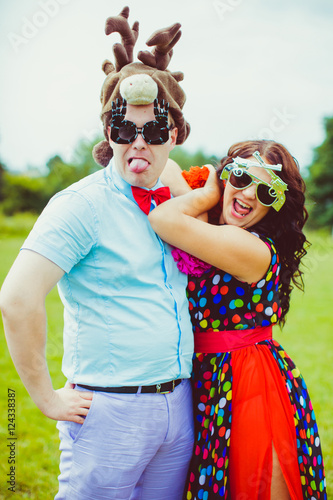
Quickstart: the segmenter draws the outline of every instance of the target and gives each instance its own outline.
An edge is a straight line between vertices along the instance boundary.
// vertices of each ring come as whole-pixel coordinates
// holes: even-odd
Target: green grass
[[[317,418],[323,449],[328,487],[328,499],[333,494],[333,433],[332,426],[333,404],[333,379],[332,375],[333,357],[333,322],[331,309],[333,266],[333,240],[327,235],[312,234],[308,237],[313,243],[306,259],[305,281],[306,289],[304,295],[296,289],[292,295],[292,303],[285,327],[281,333],[276,327],[275,335],[299,367],[307,383]],[[55,422],[46,418],[34,405],[19,379],[14,368],[8,352],[4,336],[0,324],[0,346],[1,350],[0,367],[3,379],[0,391],[1,412],[0,421],[1,440],[0,451],[0,499],[24,498],[49,500],[54,498],[57,488],[57,477],[59,473],[59,464],[58,435]],[[61,387],[65,380],[61,372],[62,342],[62,307],[55,289],[47,298],[48,324],[48,343],[47,358],[52,379],[55,389]],[[18,216],[15,223],[0,218],[0,283],[2,283],[19,250],[25,236],[32,226],[35,218]],[[7,442],[8,432],[7,411],[7,388],[15,389],[16,395],[16,425],[17,435],[16,460],[16,494],[7,491],[6,475],[9,471]]]
[[[27,213],[17,214],[11,217],[6,217],[1,211],[1,206],[0,208],[0,229],[1,239],[10,236],[18,236],[22,238],[22,242],[24,237],[28,234],[32,227],[37,217],[35,214]],[[11,258],[11,256],[8,257]]]
[[[0,366],[3,381],[0,390],[1,413],[0,418],[0,431],[2,436],[0,448],[0,499],[12,499],[21,498],[50,500],[54,498],[58,486],[57,477],[59,473],[59,443],[56,422],[45,417],[36,407],[29,396],[18,376],[9,355],[1,322],[0,329],[0,347],[1,351]],[[49,368],[54,387],[59,388],[64,385],[65,379],[61,371],[63,310],[56,288],[47,296],[48,326],[48,338],[47,355]],[[0,268],[0,281],[1,285],[35,219],[34,215],[16,216],[16,223],[10,219],[0,218],[0,253],[1,257]],[[7,409],[7,392],[8,388],[15,390],[16,402],[16,433],[17,437],[16,446],[16,493],[8,492],[7,475],[9,471],[7,442],[8,432]]]

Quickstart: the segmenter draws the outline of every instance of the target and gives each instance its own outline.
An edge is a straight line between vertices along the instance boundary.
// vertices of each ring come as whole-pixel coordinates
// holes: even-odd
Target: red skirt
[[[196,440],[188,480],[188,487],[184,497],[187,500],[205,500],[222,498],[236,500],[270,500],[274,446],[282,472],[292,500],[311,499],[326,499],[325,478],[322,455],[315,417],[305,383],[295,365],[279,344],[271,338],[230,352],[195,354],[193,375]]]

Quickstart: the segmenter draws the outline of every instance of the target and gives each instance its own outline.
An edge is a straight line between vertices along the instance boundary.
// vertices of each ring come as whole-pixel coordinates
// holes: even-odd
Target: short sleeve
[[[79,193],[71,191],[63,191],[51,199],[38,219],[32,230],[22,246],[22,249],[28,249],[36,252],[52,261],[67,273],[82,259],[88,254],[97,240],[98,226],[98,220],[92,203]]]
[[[267,272],[266,277],[274,277],[274,282],[278,287],[279,281],[279,277],[281,266],[279,256],[276,248],[274,243],[272,239],[261,234],[251,231],[251,233],[261,239],[266,245],[269,249],[271,254],[271,260],[270,265]],[[254,283],[252,286],[256,284]]]

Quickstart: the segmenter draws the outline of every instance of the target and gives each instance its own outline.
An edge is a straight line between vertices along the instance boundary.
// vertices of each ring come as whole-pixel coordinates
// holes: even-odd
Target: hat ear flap
[[[108,141],[104,140],[94,146],[92,153],[93,157],[96,162],[97,163],[104,167],[108,166],[108,165],[110,161],[113,156],[113,151]]]

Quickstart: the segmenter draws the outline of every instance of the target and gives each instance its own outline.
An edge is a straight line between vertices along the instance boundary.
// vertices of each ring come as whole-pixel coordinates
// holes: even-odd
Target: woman
[[[195,351],[193,372],[196,439],[185,496],[187,500],[224,498],[233,500],[276,499],[326,499],[325,477],[317,425],[305,383],[299,371],[284,350],[272,337],[272,324],[284,325],[289,306],[292,283],[303,290],[302,272],[300,264],[308,243],[302,231],[308,215],[304,205],[304,185],[296,161],[283,146],[272,141],[248,141],[233,145],[217,170],[222,179],[223,201],[218,218],[207,223],[200,219],[205,212],[213,208],[220,201],[220,192],[213,166],[205,186],[165,202],[148,214],[151,225],[158,235],[172,245],[207,263],[201,276],[189,276],[188,295],[195,340]]]

